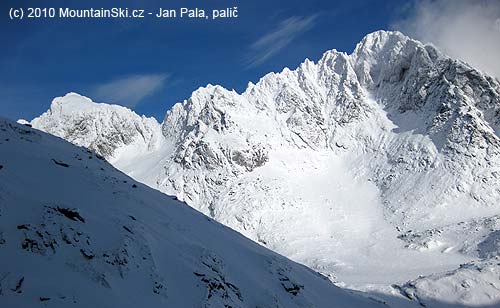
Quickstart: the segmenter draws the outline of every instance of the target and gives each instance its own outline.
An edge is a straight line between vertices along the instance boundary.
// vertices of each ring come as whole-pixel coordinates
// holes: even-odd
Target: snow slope
[[[189,99],[175,105],[166,114],[156,146],[131,150],[126,147],[118,147],[112,152],[98,152],[106,157],[118,168],[143,183],[177,197],[202,212],[276,251],[325,274],[339,284],[361,289],[406,295],[402,290],[413,280],[411,293],[422,294],[419,300],[436,298],[458,304],[492,304],[500,302],[500,277],[485,278],[473,264],[487,262],[486,267],[498,271],[499,242],[495,240],[499,226],[462,229],[480,222],[495,221],[500,213],[500,82],[464,63],[447,57],[432,46],[423,44],[396,32],[379,31],[367,35],[350,55],[335,50],[327,51],[317,63],[307,60],[297,68],[267,75],[240,94],[212,85],[196,90]],[[50,111],[31,122],[36,127],[84,146],[95,144],[96,138],[85,134],[76,141],[66,137],[60,130],[72,129],[80,116],[100,121],[96,115],[78,111],[57,114]],[[463,289],[463,296],[451,296],[441,277],[450,277],[460,282],[465,272],[483,281]],[[471,264],[466,272],[460,264]],[[130,120],[137,116],[128,111]],[[57,99],[64,105],[65,97]],[[481,246],[488,238],[490,244]]]
[[[377,307],[382,305],[372,300],[340,290],[324,277],[253,242],[174,199],[137,182],[115,169],[98,155],[84,148],[78,148],[60,139],[21,125],[0,118],[0,265],[0,306],[5,307],[228,307]]]

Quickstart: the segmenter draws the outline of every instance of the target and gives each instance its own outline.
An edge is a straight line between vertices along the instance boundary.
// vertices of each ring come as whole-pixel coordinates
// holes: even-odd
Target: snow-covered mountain
[[[103,104],[95,104],[90,99],[75,93],[69,93],[63,98],[56,98],[52,103],[49,111],[42,117],[33,120],[32,125],[43,131],[49,131],[53,134],[61,137],[77,145],[82,145],[106,157],[119,157],[119,153],[125,149],[146,152],[156,149],[161,132],[158,122],[153,118],[140,117],[123,106]]]
[[[441,299],[464,304],[491,304],[500,302],[499,254],[500,248],[500,82],[465,63],[449,58],[432,46],[423,44],[396,32],[379,31],[366,36],[350,55],[335,50],[327,51],[317,63],[306,60],[297,69],[268,74],[241,94],[212,85],[196,90],[189,99],[172,107],[161,124],[119,107],[94,103],[74,93],[55,99],[48,111],[30,123],[35,127],[95,150],[118,168],[139,181],[169,194],[173,194],[193,207],[268,247],[327,275],[339,284],[366,290],[404,295],[428,305],[430,300]],[[119,109],[122,117],[117,123],[108,121]],[[107,141],[109,135],[115,136],[119,143]],[[90,129],[80,123],[92,123]],[[450,282],[455,295],[450,296]],[[98,129],[95,123],[106,123]]]
[[[383,307],[379,302],[339,289],[326,278],[302,265],[297,264],[255,243],[176,200],[137,182],[115,169],[100,156],[84,148],[79,148],[58,138],[7,120],[0,119],[0,265],[0,307],[258,307]]]

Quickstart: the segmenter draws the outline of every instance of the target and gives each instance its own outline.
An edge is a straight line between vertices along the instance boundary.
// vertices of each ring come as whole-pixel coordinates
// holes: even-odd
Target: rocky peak
[[[117,154],[116,149],[137,143],[149,150],[154,148],[158,140],[159,123],[153,118],[141,117],[129,109],[121,106],[98,103],[94,103],[91,99],[76,93],[69,93],[64,96],[55,98],[52,102],[49,110],[30,122],[34,127],[68,140],[78,145],[87,147],[99,154],[109,159],[114,159]]]

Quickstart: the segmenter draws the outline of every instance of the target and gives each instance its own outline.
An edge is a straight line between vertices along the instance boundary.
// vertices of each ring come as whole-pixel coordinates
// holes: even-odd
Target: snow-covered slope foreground
[[[0,307],[278,307],[377,307],[382,305],[372,300],[341,290],[324,277],[307,268],[274,253],[166,195],[138,183],[115,169],[99,156],[84,148],[78,148],[58,138],[0,118]]]
[[[116,112],[112,106],[92,103],[74,93],[55,99],[48,111],[31,122],[33,126],[82,145],[91,147],[103,155],[119,169],[141,182],[177,197],[195,208],[270,248],[327,275],[340,284],[366,290],[406,295],[411,293],[420,301],[439,299],[452,303],[493,305],[500,302],[499,252],[500,178],[500,82],[466,64],[443,55],[432,46],[424,45],[397,32],[379,31],[366,36],[350,55],[333,50],[326,52],[317,63],[307,60],[296,69],[268,74],[241,94],[212,85],[196,90],[189,99],[172,107],[161,124],[142,119],[150,134],[141,134],[142,126],[127,125],[123,135],[134,136],[133,141],[120,143],[111,151],[101,151],[99,144],[108,141],[100,135],[118,134],[123,128],[108,122]],[[131,111],[123,112],[123,123],[135,123],[141,118]],[[95,123],[106,123],[101,130],[95,130]],[[461,283],[469,276],[474,282]],[[86,101],[81,109],[77,101]],[[93,123],[90,128],[80,123]],[[484,275],[486,268],[492,275]]]

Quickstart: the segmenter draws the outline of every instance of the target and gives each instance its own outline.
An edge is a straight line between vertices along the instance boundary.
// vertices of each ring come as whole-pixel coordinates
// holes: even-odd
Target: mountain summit
[[[356,288],[400,293],[426,304],[426,299],[445,297],[450,301],[465,304],[488,304],[500,300],[498,277],[483,274],[488,271],[498,273],[500,210],[500,82],[465,63],[448,57],[432,46],[423,44],[398,32],[379,31],[367,35],[351,54],[330,50],[316,63],[306,59],[297,69],[267,74],[240,94],[212,84],[194,91],[190,98],[173,106],[161,123],[142,117],[122,107],[91,103],[88,99],[72,94],[56,99],[49,111],[30,122],[35,127],[92,149],[104,156],[118,168],[137,180],[166,193],[173,194],[193,207],[268,247],[327,275],[334,281]],[[447,290],[448,280],[458,283],[454,293]],[[459,285],[468,276],[474,283]]]
[[[116,105],[102,104],[96,104],[90,99],[75,93],[69,93],[62,97],[58,97],[53,100],[49,110],[38,118],[33,120],[31,124],[41,130],[50,132],[78,145],[83,145],[101,155],[109,158],[117,155],[119,151],[125,147],[131,147],[142,148],[149,151],[155,148],[160,134],[158,122],[153,118],[141,117],[124,107]]]

